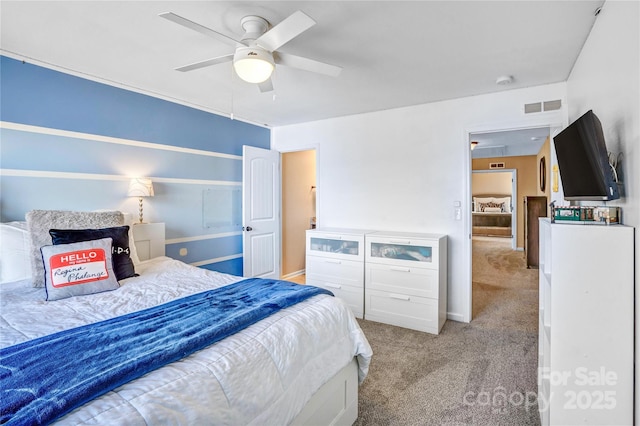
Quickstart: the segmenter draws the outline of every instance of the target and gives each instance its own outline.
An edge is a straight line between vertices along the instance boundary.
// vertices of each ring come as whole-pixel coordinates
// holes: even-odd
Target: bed
[[[474,195],[472,205],[472,232],[474,236],[483,236],[512,237],[512,209],[511,196],[502,194],[480,194]]]
[[[314,293],[272,312],[223,338],[158,367],[143,366],[141,352],[157,364],[157,355],[147,355],[146,346],[169,348],[183,344],[174,336],[183,336],[174,323],[169,324],[164,338],[154,338],[155,326],[136,334],[147,341],[109,352],[111,345],[103,344],[96,328],[109,326],[114,340],[128,341],[126,324],[139,323],[143,317],[156,321],[166,321],[158,312],[169,312],[169,306],[193,310],[192,301],[206,297],[205,305],[220,304],[221,323],[237,323],[235,313],[224,300],[239,304],[236,292],[253,286],[268,298],[266,288],[311,292],[314,288],[285,282],[243,278],[198,268],[164,256],[144,261],[135,260],[135,244],[129,232],[130,256],[136,274],[119,281],[115,289],[80,295],[59,294],[45,281],[45,287],[34,287],[33,276],[0,284],[0,372],[3,392],[2,421],[18,424],[125,424],[129,425],[180,424],[351,424],[357,419],[357,386],[365,379],[373,352],[348,306],[330,294]],[[26,372],[49,379],[59,373],[63,382],[69,380],[71,368],[55,371],[48,362],[77,362],[87,341],[100,351],[86,365],[125,358],[128,374],[139,374],[130,381],[96,391],[97,395],[76,406],[59,404],[64,412],[45,416],[30,414],[25,422],[7,406],[7,395],[23,388],[5,379],[14,372],[8,361],[13,353],[25,353],[28,347],[47,353],[40,344],[54,345],[58,340],[67,342],[53,350],[54,355],[38,362],[38,369],[22,367]],[[12,265],[20,266],[15,260],[21,252],[31,255],[38,227],[18,223],[2,224],[2,251],[14,253]],[[47,262],[57,256],[69,257],[66,250],[111,242],[115,248],[115,238],[46,245],[42,252],[47,280],[56,275]],[[207,321],[201,307],[177,321],[217,326],[218,321]],[[2,280],[16,278],[2,256]],[[88,230],[82,223],[69,223],[70,228]],[[97,376],[108,375],[112,367],[104,367]],[[33,393],[37,403],[49,397]],[[268,300],[262,307],[280,304]],[[104,229],[125,227],[110,225]],[[55,252],[47,258],[50,249]]]

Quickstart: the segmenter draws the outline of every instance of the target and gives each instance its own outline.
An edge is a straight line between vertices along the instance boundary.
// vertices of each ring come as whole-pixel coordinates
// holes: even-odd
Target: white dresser
[[[585,425],[633,425],[634,324],[634,228],[621,225],[591,225],[552,223],[547,219],[540,219],[539,311],[538,402],[542,425],[578,424]]]
[[[446,319],[447,299],[447,236],[439,234],[423,234],[396,232],[374,232],[366,235],[365,270],[365,319],[436,334],[441,330]]]
[[[372,231],[353,229],[331,228],[319,228],[306,231],[306,283],[332,291],[336,297],[343,299],[351,309],[356,317],[363,318],[364,310],[364,242],[365,234]]]

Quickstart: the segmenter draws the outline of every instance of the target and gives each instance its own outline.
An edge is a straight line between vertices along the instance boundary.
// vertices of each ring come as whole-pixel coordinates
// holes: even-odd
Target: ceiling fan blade
[[[245,44],[226,35],[194,22],[171,12],[159,13],[159,16],[173,22],[203,34],[211,37],[235,47],[240,46],[244,46]]]
[[[184,72],[206,67],[226,62],[230,62],[233,60],[234,54],[226,55],[201,61],[176,68],[176,70]]]
[[[291,67],[335,77],[339,76],[342,70],[342,67],[337,66],[321,62],[311,59],[294,55],[278,52],[274,52],[274,60],[276,64]]]
[[[273,83],[271,78],[270,78],[265,81],[261,83],[258,83],[259,88],[261,93],[263,93],[273,91]]]
[[[296,11],[257,39],[256,44],[271,52],[276,50],[317,23],[307,15],[300,11]]]

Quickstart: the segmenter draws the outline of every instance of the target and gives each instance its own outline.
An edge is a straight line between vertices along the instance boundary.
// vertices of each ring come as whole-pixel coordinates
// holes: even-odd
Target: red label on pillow
[[[104,249],[93,249],[81,250],[63,253],[51,256],[50,260],[51,280],[53,287],[62,287],[103,280],[109,278],[106,261],[106,254]]]

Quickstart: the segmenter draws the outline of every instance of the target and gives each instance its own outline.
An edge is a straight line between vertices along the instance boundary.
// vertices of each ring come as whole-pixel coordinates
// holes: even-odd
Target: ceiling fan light
[[[250,83],[261,83],[269,79],[274,69],[275,65],[272,55],[263,49],[255,47],[238,48],[235,54],[233,63],[235,71],[241,79]]]

